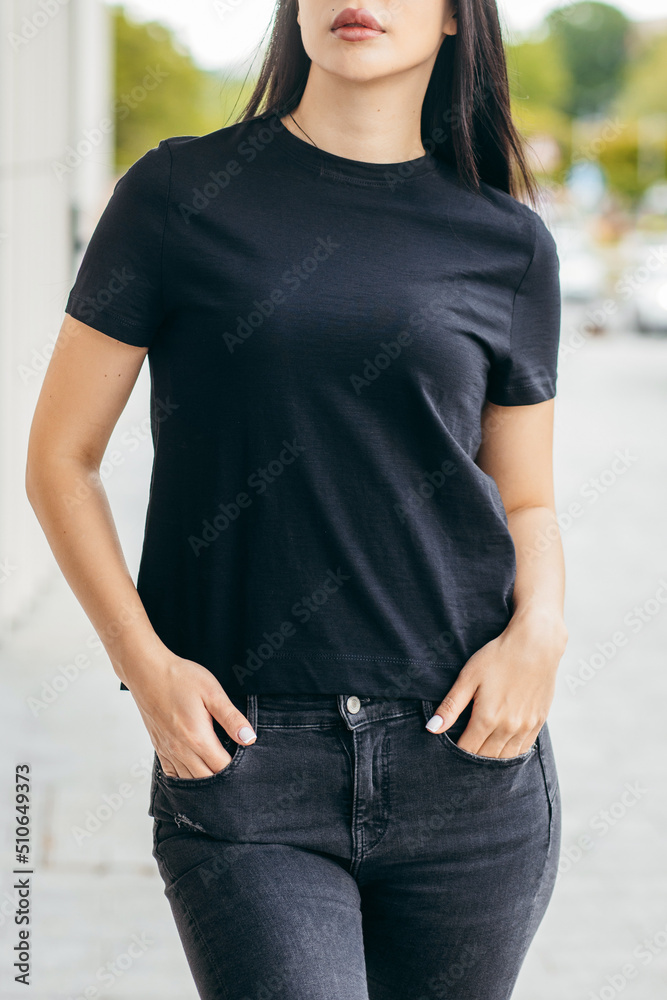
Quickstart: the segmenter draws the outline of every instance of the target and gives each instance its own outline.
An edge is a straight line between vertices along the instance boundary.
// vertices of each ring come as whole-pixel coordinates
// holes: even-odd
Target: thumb
[[[206,702],[207,709],[223,728],[235,741],[246,744],[256,739],[256,735],[248,720],[236,707],[224,690],[221,689]]]
[[[439,732],[449,728],[472,699],[478,685],[462,670],[454,683],[445,697],[437,708],[434,715],[426,722],[426,728],[432,732]]]

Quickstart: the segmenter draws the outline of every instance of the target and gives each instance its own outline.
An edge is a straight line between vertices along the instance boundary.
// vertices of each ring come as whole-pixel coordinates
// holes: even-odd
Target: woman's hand
[[[188,778],[207,777],[225,768],[232,759],[215,734],[212,716],[234,740],[241,744],[248,744],[257,738],[246,717],[237,709],[213,674],[197,662],[167,652],[157,666],[153,665],[149,671],[135,672],[129,669],[123,679],[135,700],[166,775]]]
[[[547,614],[533,615],[514,616],[503,633],[476,651],[463,667],[455,682],[427,724],[430,731],[441,732],[450,727],[466,706],[474,699],[469,721],[457,743],[462,749],[482,756],[506,758],[520,755],[529,749],[546,720],[554,696],[556,672],[567,642],[567,633],[562,619]]]

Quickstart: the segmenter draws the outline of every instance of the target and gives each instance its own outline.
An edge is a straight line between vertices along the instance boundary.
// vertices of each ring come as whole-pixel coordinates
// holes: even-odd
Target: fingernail
[[[242,726],[238,732],[238,735],[242,742],[247,743],[254,739],[256,735],[252,728],[248,726]]]
[[[436,714],[430,718],[426,724],[427,729],[432,732],[437,732],[441,727],[443,725],[444,721],[440,715]]]

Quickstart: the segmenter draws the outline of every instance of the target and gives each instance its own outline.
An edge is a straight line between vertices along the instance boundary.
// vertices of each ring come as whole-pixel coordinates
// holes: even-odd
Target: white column
[[[43,375],[64,315],[64,306],[78,263],[77,243],[85,242],[108,196],[113,173],[112,156],[113,134],[105,128],[111,118],[111,27],[108,8],[99,0],[4,0],[0,5],[0,629],[5,629],[31,609],[40,592],[60,572],[25,493],[24,482],[28,433]]]

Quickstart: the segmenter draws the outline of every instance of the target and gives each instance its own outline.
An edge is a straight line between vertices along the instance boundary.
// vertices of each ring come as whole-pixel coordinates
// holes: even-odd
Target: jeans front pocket
[[[252,745],[239,744],[227,733],[216,719],[212,716],[212,722],[215,734],[232,758],[229,763],[220,770],[208,776],[191,778],[168,775],[164,772],[157,753],[154,751],[154,777],[156,782],[164,786],[175,788],[201,788],[209,784],[215,784],[240,764],[248,747]],[[256,695],[247,695],[247,702],[246,715],[253,730],[257,732],[257,714]]]
[[[200,787],[219,779],[233,769],[239,765],[247,746],[238,743],[225,733],[217,733],[219,739],[223,746],[231,756],[231,761],[220,770],[210,775],[202,777],[185,777],[169,775],[164,772],[158,756],[155,751],[155,770],[156,780],[162,784],[171,787]]]
[[[477,754],[460,747],[456,741],[461,735],[468,723],[472,710],[472,703],[462,711],[457,719],[449,729],[434,734],[444,748],[464,760],[474,763],[492,767],[505,767],[520,764],[532,758],[537,753],[540,737],[538,732],[536,739],[528,750],[510,757],[492,757]],[[433,715],[438,704],[430,701],[424,703],[425,710]]]
[[[227,795],[233,783],[231,779],[240,772],[243,764],[253,752],[255,744],[239,744],[213,719],[215,733],[222,744],[232,756],[230,762],[220,770],[208,776],[190,778],[168,775],[164,771],[155,751],[151,800],[151,815],[167,823],[174,823],[180,828],[191,832],[214,833],[216,826],[216,818],[219,814],[220,795]],[[253,729],[257,732],[256,715],[256,697],[249,694],[246,715]]]

